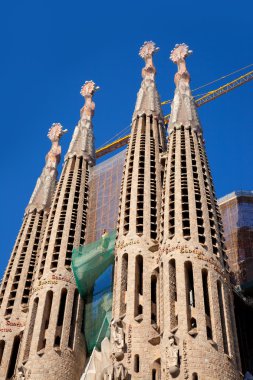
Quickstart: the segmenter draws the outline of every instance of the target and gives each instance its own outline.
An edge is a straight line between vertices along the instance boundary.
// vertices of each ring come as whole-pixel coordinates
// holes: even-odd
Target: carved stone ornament
[[[128,371],[124,366],[122,363],[117,363],[114,365],[108,366],[104,373],[103,378],[103,380],[127,380],[128,378]]]
[[[95,86],[97,85],[92,81],[86,81],[84,85],[82,87],[80,93],[85,99],[85,103],[83,108],[81,111],[81,115],[84,114],[84,117],[92,117],[94,114],[95,107],[95,103],[92,100],[94,94],[98,89],[99,91],[99,86]]]
[[[154,79],[155,79],[156,70],[153,61],[153,56],[159,49],[154,42],[148,41],[143,44],[139,51],[139,55],[145,62],[145,66],[142,70],[142,74],[143,80],[139,91],[137,97],[136,105],[133,117],[133,121],[137,116],[140,116],[144,114],[149,115],[153,115],[162,120],[162,114],[160,102],[160,98],[157,91]]]
[[[17,375],[13,378],[16,380],[29,380],[31,376],[29,375],[31,375],[31,371],[26,368],[23,365],[17,369]]]
[[[94,135],[93,133],[92,118],[94,116],[95,108],[95,104],[93,101],[93,94],[100,88],[92,81],[86,81],[82,87],[80,93],[85,99],[85,103],[83,107],[80,112],[80,119],[75,129],[65,160],[74,156],[75,155],[79,157],[83,156],[87,160],[89,164],[94,165],[95,161]]]
[[[123,326],[121,319],[113,319],[111,323],[111,334],[112,352],[113,354],[117,360],[121,360],[122,359],[124,355],[125,337]]]
[[[52,143],[51,149],[46,156],[45,161],[45,166],[40,177],[38,179],[35,188],[28,205],[26,212],[32,211],[34,208],[41,209],[50,207],[52,197],[55,187],[57,175],[57,167],[60,161],[61,153],[61,147],[59,143],[60,138],[68,131],[63,129],[60,123],[54,123],[49,130],[47,135]]]
[[[167,347],[166,348],[166,369],[167,375],[169,374],[173,377],[177,376],[179,372],[180,363],[179,362],[179,349],[176,343],[175,337],[174,335],[170,335],[168,339],[169,341],[169,343]]]
[[[169,125],[169,130],[182,125],[186,127],[191,127],[196,130],[201,131],[200,124],[196,110],[195,104],[191,92],[189,84],[190,82],[190,75],[186,67],[186,62],[185,60],[192,52],[187,45],[183,43],[178,45],[171,51],[170,58],[173,63],[177,64],[178,70],[176,74],[174,79],[176,87],[174,98],[171,107],[171,113]]]

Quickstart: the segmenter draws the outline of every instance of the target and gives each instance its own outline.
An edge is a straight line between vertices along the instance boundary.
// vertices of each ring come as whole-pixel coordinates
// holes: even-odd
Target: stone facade
[[[41,175],[38,180],[30,201],[26,209],[23,222],[11,255],[0,289],[0,379],[10,379],[14,374],[20,345],[27,320],[30,292],[34,276],[35,267],[38,257],[42,238],[46,225],[54,191],[55,191],[57,174],[57,166],[60,160],[61,148],[59,145],[59,139],[67,131],[63,131],[60,124],[54,124],[49,131],[48,136],[52,143],[52,147],[46,157],[46,163]]]
[[[132,379],[196,379],[207,380],[230,379],[236,380],[240,378],[240,361],[235,324],[232,292],[227,267],[222,225],[204,146],[201,127],[189,86],[190,76],[186,68],[185,59],[191,52],[185,44],[178,45],[171,53],[171,60],[178,65],[178,71],[175,76],[176,89],[170,118],[168,151],[164,153],[164,145],[162,117],[155,101],[158,97],[154,83],[154,70],[152,62],[154,44],[146,43],[139,54],[145,58],[143,51],[148,55],[149,61],[143,71],[144,77],[133,118],[132,130],[126,160],[122,185],[115,264],[113,319],[122,321],[124,341],[120,355],[113,353],[113,365],[123,364]],[[163,176],[163,162],[165,162],[163,189],[160,180]],[[152,79],[144,74],[150,72]],[[153,213],[152,204],[158,212]],[[154,145],[150,144],[154,136]]]
[[[81,379],[105,379],[184,380],[239,380],[241,367],[234,314],[234,309],[220,214],[215,195],[201,128],[189,85],[190,77],[184,59],[191,53],[185,44],[177,45],[171,54],[171,60],[179,66],[175,78],[176,87],[169,126],[169,143],[166,151],[165,128],[159,95],[155,83],[156,70],[153,63],[153,55],[158,49],[153,42],[145,42],[140,51],[140,57],[144,59],[143,78],[133,114],[131,135],[126,155],[121,190],[115,260],[113,299],[113,318],[111,324],[111,343],[106,342],[106,368],[100,368],[100,375],[91,371]],[[53,146],[46,158],[46,163],[25,213],[24,221],[18,237],[0,289],[0,380],[80,380],[86,361],[85,341],[82,331],[83,303],[77,291],[71,268],[72,249],[85,243],[89,189],[90,168],[95,164],[94,142],[92,120],[95,107],[93,96],[97,88],[91,80],[83,86],[81,93],[85,98],[85,103],[65,159],[60,179],[56,182],[60,154],[59,139],[64,132],[59,124],[54,125],[48,134]]]

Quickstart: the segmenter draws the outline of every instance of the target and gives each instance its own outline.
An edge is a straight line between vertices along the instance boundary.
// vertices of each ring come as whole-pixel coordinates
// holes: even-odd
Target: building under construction
[[[80,91],[85,99],[58,181],[57,170],[61,153],[59,142],[65,131],[60,124],[53,124],[47,135],[52,144],[30,200],[0,288],[0,380],[135,380],[140,379],[151,380],[239,380],[247,370],[252,370],[252,341],[250,333],[252,270],[252,193],[236,193],[220,200],[222,216],[217,202],[205,147],[202,127],[197,112],[198,107],[252,80],[252,71],[200,97],[193,98],[185,59],[193,53],[186,44],[176,45],[169,56],[177,68],[174,79],[175,89],[170,115],[163,116],[162,106],[168,102],[161,102],[155,81],[156,73],[153,56],[159,50],[151,40],[141,47],[139,54],[143,60],[142,79],[132,118],[130,135],[124,136],[95,152],[93,131],[94,95],[98,88],[93,81],[86,82]],[[127,144],[127,149],[96,165],[96,159]],[[224,235],[229,243],[227,252]]]

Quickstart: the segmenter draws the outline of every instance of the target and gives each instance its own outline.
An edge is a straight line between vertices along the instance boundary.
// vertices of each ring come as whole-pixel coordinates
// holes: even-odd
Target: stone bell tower
[[[126,379],[128,374],[133,379],[151,379],[153,371],[158,371],[160,367],[160,315],[158,302],[159,288],[158,246],[161,208],[162,178],[163,171],[160,162],[160,155],[165,149],[165,133],[159,95],[156,88],[155,79],[156,70],[153,64],[153,55],[158,49],[153,42],[145,42],[138,55],[145,60],[145,66],[142,71],[143,80],[137,96],[137,100],[132,120],[132,130],[126,157],[122,185],[118,226],[118,236],[116,241],[114,287],[113,294],[113,319],[111,327],[112,345],[115,379]]]
[[[240,379],[240,363],[234,315],[233,300],[226,261],[222,224],[204,144],[202,131],[189,85],[190,77],[186,67],[185,59],[191,52],[186,44],[176,45],[169,58],[179,67],[175,77],[176,87],[169,124],[169,139],[162,202],[159,263],[160,277],[161,349],[161,379],[170,379],[213,380],[224,379],[235,380]]]
[[[92,99],[95,92],[98,88],[93,81],[88,81],[82,88],[81,93],[85,99],[85,103],[81,111],[80,121],[75,129],[69,149],[66,155],[62,171],[54,196],[41,247],[30,302],[29,313],[24,335],[22,347],[19,357],[19,367],[24,376],[32,380],[79,380],[85,363],[85,345],[82,330],[83,305],[75,285],[75,281],[71,269],[71,257],[73,248],[84,244],[88,198],[88,185],[89,169],[95,162],[94,144],[92,118],[94,113],[95,105]]]
[[[57,123],[53,124],[47,135],[52,142],[52,146],[46,157],[46,163],[41,175],[37,181],[35,188],[29,203],[25,211],[24,219],[11,255],[0,289],[0,379],[12,379],[17,364],[20,345],[22,341],[23,332],[26,325],[30,295],[30,290],[34,274],[35,263],[38,259],[38,255],[40,244],[46,225],[53,195],[56,187],[57,173],[57,167],[60,161],[61,149],[59,142],[61,136],[67,131],[62,129],[61,125]]]

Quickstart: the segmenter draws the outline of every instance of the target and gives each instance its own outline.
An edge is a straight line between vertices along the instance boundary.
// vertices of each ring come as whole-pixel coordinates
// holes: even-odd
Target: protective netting
[[[116,228],[119,208],[119,202],[122,178],[124,164],[125,160],[126,150],[124,150],[119,153],[97,165],[92,168],[90,173],[89,188],[89,207],[87,217],[87,226],[85,236],[86,243],[90,243],[100,238],[104,229],[110,231]]]
[[[109,328],[111,319],[112,299],[113,274],[114,252],[114,248],[116,236],[115,230],[110,233],[104,233],[100,239],[95,242],[86,245],[73,250],[72,257],[72,267],[79,293],[83,298],[85,302],[84,315],[84,332],[89,355],[95,347],[100,348],[101,341],[107,336],[109,337],[110,330]]]

